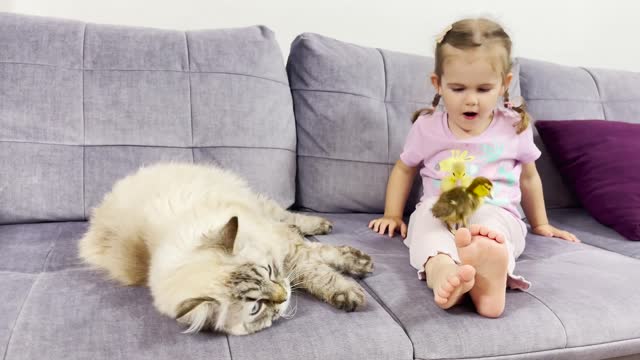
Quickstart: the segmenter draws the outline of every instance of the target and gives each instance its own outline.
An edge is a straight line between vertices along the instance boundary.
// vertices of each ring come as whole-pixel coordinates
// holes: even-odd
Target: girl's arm
[[[554,237],[558,237],[571,242],[580,242],[572,233],[558,229],[549,224],[545,207],[541,180],[534,162],[522,165],[523,169],[520,178],[520,185],[522,196],[522,206],[525,214],[532,228],[533,233],[544,236]]]
[[[406,237],[407,227],[403,220],[403,214],[405,205],[418,169],[417,167],[410,167],[406,165],[399,159],[395,165],[390,175],[387,186],[386,192],[384,217],[372,220],[369,224],[369,228],[383,235],[388,226],[389,232],[389,236],[393,236],[395,230],[398,229],[402,237]]]

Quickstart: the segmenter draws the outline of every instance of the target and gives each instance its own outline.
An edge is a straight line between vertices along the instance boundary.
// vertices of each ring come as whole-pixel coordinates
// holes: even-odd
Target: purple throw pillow
[[[612,228],[630,240],[640,240],[640,124],[600,120],[580,120],[546,121],[538,120],[535,125],[545,145],[566,183],[573,188],[584,208],[599,222]]]

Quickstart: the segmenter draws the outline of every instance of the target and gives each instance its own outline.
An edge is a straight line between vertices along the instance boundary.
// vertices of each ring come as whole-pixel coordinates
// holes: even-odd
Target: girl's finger
[[[574,236],[570,233],[566,231],[564,231],[561,233],[561,237],[566,240],[570,241],[575,242]]]
[[[394,224],[390,224],[389,227],[389,232],[388,232],[390,237],[392,237],[395,231],[396,225]]]

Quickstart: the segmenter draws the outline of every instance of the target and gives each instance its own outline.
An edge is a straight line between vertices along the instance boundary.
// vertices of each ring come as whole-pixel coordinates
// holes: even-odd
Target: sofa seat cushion
[[[367,295],[367,305],[360,311],[347,313],[300,292],[295,293],[293,303],[298,305],[294,318],[279,320],[270,328],[252,335],[237,337],[211,332],[188,335],[181,333],[185,328],[172,319],[158,313],[153,306],[149,290],[144,287],[124,287],[106,279],[103,274],[80,263],[77,258],[77,242],[87,228],[87,222],[9,225],[0,226],[0,272],[0,354],[6,351],[5,360],[15,360],[41,358],[52,359],[235,359],[380,359],[412,359],[413,350],[409,339],[394,318],[371,296]]]
[[[409,265],[409,252],[399,236],[392,238],[374,233],[366,225],[379,214],[324,214],[334,222],[333,234],[315,237],[322,242],[353,245],[374,256],[375,272],[363,280],[371,292],[402,325],[413,343],[415,358],[424,359],[467,358],[525,358],[529,359],[568,358],[599,358],[640,353],[640,329],[637,325],[640,318],[640,309],[636,305],[640,300],[640,294],[630,285],[640,282],[640,261],[585,244],[576,244],[556,239],[529,235],[525,251],[517,263],[516,270],[534,284],[528,292],[508,291],[505,313],[499,319],[487,319],[476,314],[469,302],[446,312],[433,303],[433,295],[424,282],[418,280],[416,270]]]
[[[5,354],[7,345],[11,338],[11,331],[14,327],[17,318],[21,308],[26,299],[33,284],[37,277],[35,274],[30,274],[10,272],[0,271],[0,354]]]
[[[548,210],[548,217],[551,224],[558,227],[573,233],[584,243],[610,251],[640,260],[640,242],[629,241],[624,237],[611,228],[601,224],[596,220],[583,208],[568,208],[566,209],[552,209]]]
[[[83,266],[77,256],[77,242],[87,229],[87,222],[62,222],[58,223],[44,223],[0,225],[0,271],[37,274],[43,271],[52,271]]]

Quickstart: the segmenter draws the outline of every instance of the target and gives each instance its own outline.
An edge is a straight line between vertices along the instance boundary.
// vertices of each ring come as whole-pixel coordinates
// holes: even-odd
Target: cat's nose
[[[276,284],[272,296],[272,301],[277,304],[281,304],[287,300],[287,292],[284,287],[280,284]]]

